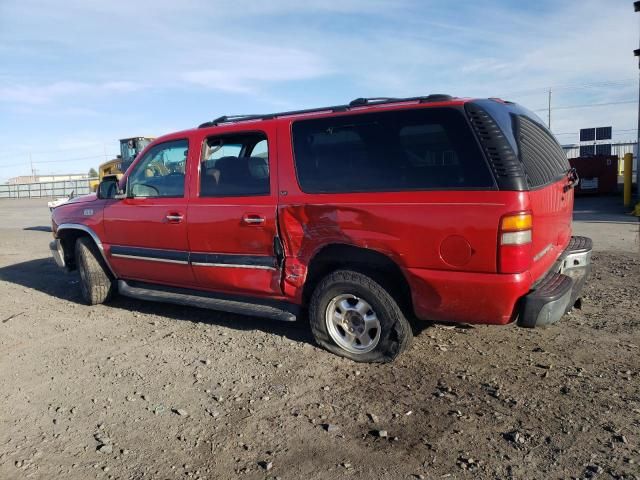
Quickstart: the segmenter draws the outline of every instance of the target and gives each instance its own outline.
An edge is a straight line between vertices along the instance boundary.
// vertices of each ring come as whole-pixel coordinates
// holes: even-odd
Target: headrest
[[[234,156],[226,156],[218,159],[215,163],[215,167],[219,169],[223,169],[227,167],[229,167],[233,164],[238,162],[238,157]]]
[[[248,157],[248,165],[249,171],[252,177],[258,179],[267,179],[269,176],[269,171],[268,162],[266,159],[259,157]]]

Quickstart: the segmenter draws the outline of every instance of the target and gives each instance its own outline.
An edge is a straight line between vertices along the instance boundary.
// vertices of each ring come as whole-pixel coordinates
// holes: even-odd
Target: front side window
[[[454,109],[429,108],[427,109],[403,110],[298,121],[293,124],[293,143],[297,176],[302,190],[309,193],[359,192],[444,189],[494,188],[494,182],[485,160],[462,113]]]
[[[135,165],[134,169],[128,179],[127,194],[131,197],[184,197],[185,172],[188,150],[188,140],[177,140],[159,144],[151,148],[140,161]]]
[[[268,144],[266,136],[262,133],[255,132],[208,138],[203,147],[200,174],[200,197],[237,196],[264,195],[269,194],[269,169]]]

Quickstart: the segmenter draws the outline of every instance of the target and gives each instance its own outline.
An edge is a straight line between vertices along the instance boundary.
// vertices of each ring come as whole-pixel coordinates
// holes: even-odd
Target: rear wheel
[[[312,331],[316,342],[331,352],[359,362],[388,362],[393,360],[409,346],[413,336],[411,328],[402,311],[393,296],[371,277],[355,271],[339,270],[328,275],[318,284],[312,296],[309,308],[309,318]]]
[[[88,305],[93,305],[102,303],[108,299],[112,292],[113,288],[113,281],[109,273],[104,265],[96,246],[90,238],[82,237],[77,239],[75,246],[76,265],[80,275],[80,286],[83,299]]]

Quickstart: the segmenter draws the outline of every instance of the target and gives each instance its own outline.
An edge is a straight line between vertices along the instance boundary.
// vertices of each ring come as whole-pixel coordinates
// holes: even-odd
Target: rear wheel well
[[[307,305],[316,286],[324,277],[334,271],[345,269],[357,271],[371,277],[388,291],[396,300],[407,318],[413,317],[413,308],[409,284],[398,264],[386,255],[374,250],[342,244],[333,244],[322,248],[311,260],[308,269],[303,295],[303,304]]]
[[[57,235],[61,242],[63,248],[65,264],[68,270],[72,271],[76,269],[75,246],[77,239],[81,237],[88,237],[93,243],[93,240],[87,232],[77,229],[65,229],[59,231]]]

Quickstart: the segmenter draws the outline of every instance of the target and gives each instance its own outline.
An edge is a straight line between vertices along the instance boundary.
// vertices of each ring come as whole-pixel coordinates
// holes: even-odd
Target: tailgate
[[[547,271],[569,243],[571,234],[574,191],[569,176],[570,165],[561,147],[553,135],[536,116],[526,111],[522,111],[514,118],[514,124],[519,154],[529,186],[530,208],[533,214],[533,243],[532,248],[533,262],[531,272],[535,280]]]
[[[530,191],[530,203],[533,214],[533,230],[532,251],[533,257],[532,274],[536,279],[547,271],[567,246],[570,240],[572,231],[573,189],[567,189],[568,181],[564,179],[542,188]]]

